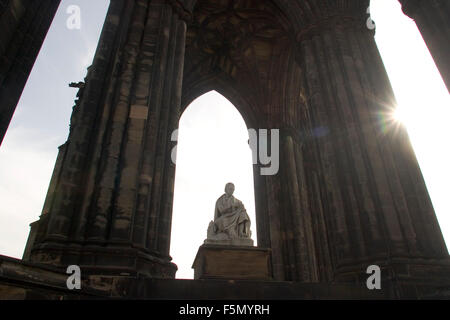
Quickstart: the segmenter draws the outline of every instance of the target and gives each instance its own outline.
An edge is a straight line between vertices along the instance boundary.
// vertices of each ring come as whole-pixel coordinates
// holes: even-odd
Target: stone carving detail
[[[270,77],[269,73],[274,60],[273,55],[285,49],[289,41],[286,31],[287,27],[274,4],[269,1],[249,0],[230,0],[216,1],[198,0],[194,17],[188,28],[186,41],[187,63],[184,71],[188,73],[192,70],[208,73],[212,70],[222,72],[233,78],[243,74],[247,76],[255,74],[251,81],[259,89]]]
[[[242,202],[234,197],[233,194],[235,187],[233,183],[228,183],[225,187],[225,193],[217,200],[215,208],[214,221],[211,221],[208,227],[206,244],[215,244],[236,245],[253,246],[253,241],[251,238],[250,219]]]

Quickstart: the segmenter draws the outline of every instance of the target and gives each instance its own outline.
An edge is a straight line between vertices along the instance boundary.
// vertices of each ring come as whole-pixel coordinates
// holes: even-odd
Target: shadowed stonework
[[[61,0],[44,0],[40,1],[26,0],[1,0],[0,3],[0,114],[0,146],[1,144],[22,92],[40,49]]]
[[[98,48],[71,118],[69,138],[60,150],[41,219],[33,224],[23,261],[0,258],[0,296],[60,298],[128,297],[137,298],[184,298],[192,291],[190,298],[420,298],[448,297],[450,282],[450,259],[422,175],[405,129],[385,131],[377,116],[392,109],[395,99],[374,39],[374,31],[367,27],[369,0],[328,1],[314,0],[111,0]],[[230,282],[215,280],[173,281],[177,269],[169,254],[175,168],[170,156],[174,143],[170,140],[182,112],[193,100],[212,89],[218,91],[238,108],[249,129],[279,129],[280,169],[276,175],[262,176],[260,164],[254,166],[257,242],[261,250],[270,250],[270,281],[248,275],[252,281]],[[83,291],[70,293],[64,286],[63,276],[68,265],[79,265],[82,271]],[[421,17],[437,15],[436,4],[449,13],[444,1],[434,0],[408,10],[422,26]],[[367,268],[371,265],[381,266],[382,291],[366,289]],[[436,60],[446,55],[445,43],[431,42]],[[1,1],[0,20],[13,1]],[[438,65],[444,77],[449,74],[444,61]],[[0,108],[12,108],[4,103],[0,88]],[[1,46],[7,45],[8,39],[1,38]],[[441,31],[448,37],[448,28]]]

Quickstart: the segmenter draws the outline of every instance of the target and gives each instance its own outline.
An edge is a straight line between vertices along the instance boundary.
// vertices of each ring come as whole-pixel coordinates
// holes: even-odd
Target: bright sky
[[[57,147],[65,142],[68,134],[68,126],[76,90],[67,87],[68,82],[82,81],[92,60],[108,4],[108,0],[63,0],[28,82],[0,151],[0,254],[21,258],[31,223],[39,218],[57,154]],[[245,205],[252,221],[253,238],[256,242],[251,154],[247,142],[248,136],[245,124],[238,111],[224,98],[214,91],[197,99],[184,113],[180,122],[171,251],[174,261],[179,267],[177,278],[193,278],[191,266],[198,248],[203,243],[209,221],[213,219],[215,201],[222,194],[226,182],[234,182],[236,186],[235,194]],[[423,41],[413,21],[402,14],[399,3],[392,0],[372,0],[371,13],[377,24],[376,40],[385,64],[399,104],[399,115],[406,124],[447,243],[450,243],[450,207],[447,184],[450,179],[450,150],[449,146],[450,130],[445,124],[450,117],[450,97]],[[67,15],[66,10],[72,4],[81,6],[82,22],[81,30],[69,30],[66,26]]]

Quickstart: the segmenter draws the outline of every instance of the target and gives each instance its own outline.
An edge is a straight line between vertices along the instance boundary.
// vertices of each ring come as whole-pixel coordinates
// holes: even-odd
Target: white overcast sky
[[[44,201],[57,153],[57,147],[65,142],[68,134],[68,126],[76,91],[66,86],[70,82],[83,80],[87,68],[91,63],[109,1],[105,0],[63,0],[32,72],[0,150],[0,254],[20,258],[26,242],[30,223],[38,219]],[[191,266],[198,248],[206,237],[206,231],[209,221],[213,219],[215,201],[222,194],[226,182],[234,182],[236,186],[235,196],[243,201],[252,220],[253,239],[256,240],[251,154],[247,142],[248,136],[245,124],[237,109],[216,92],[211,92],[196,100],[185,112],[180,121],[171,250],[172,259],[179,267],[178,278],[193,278]],[[448,190],[450,154],[450,130],[447,124],[450,117],[450,100],[449,95],[414,22],[403,14],[396,0],[372,0],[371,13],[377,24],[376,39],[397,98],[401,118],[406,124],[447,243],[450,241],[450,205],[448,199]],[[66,29],[67,9],[70,5],[77,5],[81,7],[82,21],[81,30]]]

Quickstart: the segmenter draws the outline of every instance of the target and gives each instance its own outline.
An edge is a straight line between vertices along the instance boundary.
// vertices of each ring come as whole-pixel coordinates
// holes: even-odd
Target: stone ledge
[[[169,279],[152,279],[135,276],[92,276],[82,277],[82,289],[70,291],[66,286],[67,275],[63,271],[50,267],[35,264],[7,257],[0,256],[0,300],[44,299],[53,300],[120,299],[173,300],[298,300],[305,299],[310,300],[327,299],[348,300],[361,299],[365,300],[382,299],[450,299],[450,287],[444,283],[438,285],[432,284],[439,279],[430,274],[428,285],[416,283],[414,278],[407,281],[401,279],[383,282],[381,290],[368,290],[365,285],[365,281],[356,283],[304,283],[285,281],[237,280],[191,280]],[[252,250],[261,250],[259,247]]]
[[[240,239],[221,240],[207,239],[204,242],[205,245],[230,246],[243,247],[241,246],[250,247],[254,247],[254,241],[251,239],[245,239]]]
[[[66,286],[67,275],[63,272],[21,261],[21,260],[0,256],[0,300],[25,300],[29,299],[64,300],[132,299],[161,300],[285,300],[312,299],[379,299],[388,298],[387,291],[377,292],[371,291],[364,287],[347,284],[304,283],[273,281],[241,280],[190,280],[168,279],[153,279],[134,277],[117,277],[103,276],[82,278],[82,290],[68,290]]]
[[[60,246],[56,244],[46,244],[37,246],[31,251],[31,262],[37,262],[41,264],[58,266],[61,268],[66,268],[70,265],[78,265],[87,273],[91,275],[96,275],[119,276],[123,275],[130,276],[139,276],[151,278],[167,278],[171,279],[175,278],[177,267],[174,263],[170,262],[169,258],[164,258],[137,248],[113,246],[100,246],[96,245],[88,246]]]

